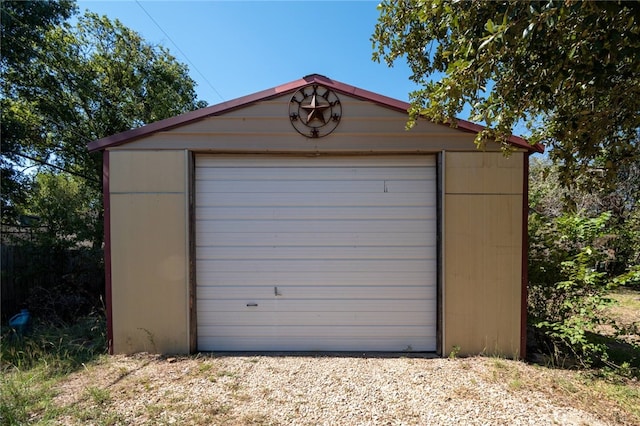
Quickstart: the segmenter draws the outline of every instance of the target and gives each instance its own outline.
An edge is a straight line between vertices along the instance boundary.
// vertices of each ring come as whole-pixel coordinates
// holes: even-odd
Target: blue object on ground
[[[26,309],[22,309],[21,312],[13,316],[9,321],[9,326],[15,330],[19,335],[25,334],[28,330],[30,323],[30,319],[31,319],[29,311]]]

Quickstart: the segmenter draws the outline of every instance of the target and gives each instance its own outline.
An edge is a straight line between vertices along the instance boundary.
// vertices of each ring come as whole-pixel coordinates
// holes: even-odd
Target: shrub
[[[537,340],[552,355],[554,362],[562,363],[568,358],[585,366],[607,361],[607,348],[605,343],[593,339],[591,333],[595,332],[598,326],[609,322],[603,313],[605,308],[612,303],[606,293],[617,284],[616,277],[607,271],[609,263],[615,262],[615,245],[619,236],[610,233],[610,212],[591,218],[578,214],[564,214],[557,218],[549,218],[535,213],[530,218],[529,312],[531,324],[537,332]]]

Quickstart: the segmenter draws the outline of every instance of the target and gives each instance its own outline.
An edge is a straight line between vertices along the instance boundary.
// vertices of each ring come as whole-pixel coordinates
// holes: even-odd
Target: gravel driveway
[[[602,425],[631,424],[624,413],[603,399],[602,405],[582,407],[580,389],[570,389],[568,375],[573,373],[530,366],[520,362],[491,358],[448,359],[413,357],[277,356],[228,356],[208,355],[197,357],[165,358],[143,355],[108,357],[101,363],[74,374],[60,386],[56,403],[63,407],[73,407],[73,413],[59,420],[65,424],[101,423],[122,424],[181,424],[346,425]]]

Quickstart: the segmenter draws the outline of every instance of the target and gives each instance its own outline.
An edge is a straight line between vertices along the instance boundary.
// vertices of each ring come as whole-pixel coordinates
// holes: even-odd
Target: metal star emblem
[[[314,139],[320,138],[326,136],[335,130],[340,122],[342,114],[342,105],[337,95],[330,89],[321,85],[313,84],[304,87],[298,90],[291,98],[289,104],[289,118],[292,125],[298,133],[306,137]]]
[[[326,125],[326,121],[324,117],[324,112],[332,106],[327,103],[323,103],[317,99],[316,94],[313,94],[312,98],[309,104],[299,106],[303,109],[308,112],[306,122],[309,123],[315,120],[317,120]]]

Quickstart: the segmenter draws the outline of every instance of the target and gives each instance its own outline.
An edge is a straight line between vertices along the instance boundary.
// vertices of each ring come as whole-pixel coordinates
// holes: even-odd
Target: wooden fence
[[[87,248],[65,249],[58,249],[30,244],[18,245],[9,245],[3,243],[0,248],[1,292],[0,296],[1,304],[0,316],[3,324],[22,308],[38,311],[43,309],[42,305],[50,302],[49,309],[55,309],[56,297],[61,293],[81,294],[86,298],[99,300],[104,291],[104,276],[102,258],[102,250]]]

